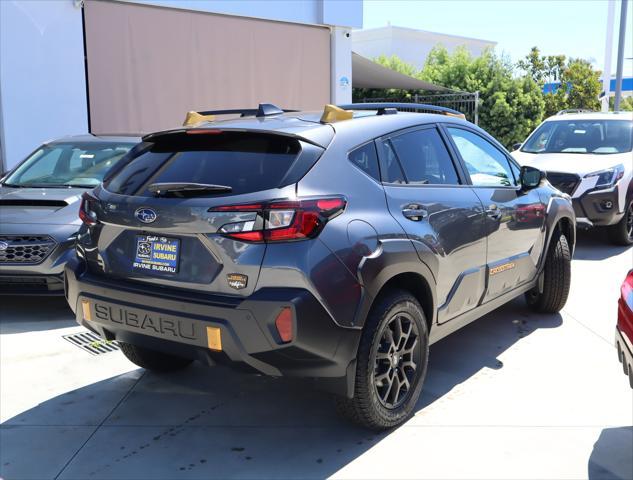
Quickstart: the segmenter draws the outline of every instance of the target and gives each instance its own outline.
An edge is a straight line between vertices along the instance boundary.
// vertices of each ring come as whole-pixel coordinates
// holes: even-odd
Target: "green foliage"
[[[581,108],[595,110],[600,110],[600,103],[598,99],[601,89],[600,78],[601,72],[594,70],[592,66],[588,61],[580,59],[574,59],[569,61],[562,73],[561,80],[562,85],[569,85],[570,87],[567,96],[567,108]]]
[[[620,106],[620,111],[633,111],[633,96],[628,96],[630,97],[621,97]],[[615,97],[611,97],[610,99],[609,106],[610,110],[614,110],[614,103]]]
[[[584,59],[566,59],[565,55],[547,56],[541,56],[538,47],[533,47],[528,55],[517,63],[517,67],[530,76],[541,89],[545,83],[560,82],[562,86],[554,93],[544,94],[545,108],[545,116],[550,116],[563,109],[588,109],[597,110],[601,107],[598,98],[601,89],[600,80],[600,72],[593,69],[592,65]]]
[[[527,56],[514,65],[507,58],[498,56],[490,49],[474,59],[465,48],[458,48],[451,54],[441,45],[431,50],[421,71],[396,56],[387,57],[383,55],[375,59],[377,63],[403,74],[462,92],[479,92],[479,125],[507,146],[523,141],[533,129],[537,127],[544,118],[564,109],[579,108],[597,110],[601,107],[598,98],[600,91],[600,72],[595,70],[589,62],[581,59],[568,59],[563,55],[542,56],[538,47],[533,47]],[[365,98],[394,98],[408,100],[419,91],[360,89],[354,89],[354,101],[361,101]],[[556,93],[542,94],[544,83],[560,82],[561,86]],[[633,110],[633,97],[622,99],[621,110]]]
[[[421,79],[456,90],[472,92],[478,91],[480,96],[479,115],[479,125],[508,147],[515,143],[524,141],[528,134],[543,120],[544,102],[540,87],[529,77],[514,77],[512,64],[506,58],[496,56],[492,50],[487,50],[479,58],[473,58],[465,48],[459,48],[451,55],[442,47],[436,47],[428,55],[425,66],[420,75]]]

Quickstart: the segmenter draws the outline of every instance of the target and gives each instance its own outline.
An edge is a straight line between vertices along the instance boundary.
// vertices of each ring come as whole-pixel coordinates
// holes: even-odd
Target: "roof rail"
[[[560,111],[559,111],[555,114],[558,115],[574,113],[597,113],[596,111],[588,109],[565,109]]]
[[[258,108],[244,109],[230,109],[218,110],[198,111],[188,112],[187,116],[183,125],[186,126],[192,125],[204,121],[212,121],[214,120],[213,116],[218,115],[238,114],[242,117],[252,116],[259,117],[264,117],[281,114],[285,112],[293,112],[297,110],[282,109],[272,104],[259,104]]]
[[[465,115],[458,111],[448,108],[435,105],[402,102],[400,103],[357,103],[351,104],[339,105],[337,106],[345,110],[377,110],[377,115],[392,114],[402,109],[418,111],[422,113],[436,113],[465,119]]]

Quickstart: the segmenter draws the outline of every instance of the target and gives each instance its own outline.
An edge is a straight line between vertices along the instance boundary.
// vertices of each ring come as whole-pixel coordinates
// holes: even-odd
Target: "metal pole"
[[[475,94],[475,103],[474,120],[474,124],[477,125],[478,125],[479,117],[478,118],[479,102],[479,91],[476,91]]]
[[[603,93],[601,112],[608,112],[609,110],[610,91],[611,69],[613,38],[613,32],[615,9],[615,0],[608,0],[608,6],[605,51],[605,61],[602,79]]]
[[[620,24],[619,35],[618,52],[616,78],[616,87],[614,105],[614,111],[619,112],[622,89],[623,63],[624,58],[625,38],[626,24],[628,0],[621,0]]]

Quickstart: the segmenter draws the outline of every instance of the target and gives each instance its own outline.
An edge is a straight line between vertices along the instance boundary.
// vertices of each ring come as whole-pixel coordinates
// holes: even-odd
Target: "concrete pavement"
[[[522,479],[633,478],[633,394],[617,360],[613,342],[619,286],[633,262],[633,249],[611,247],[599,233],[581,233],[573,267],[570,301],[560,315],[537,315],[530,312],[519,298],[431,347],[431,365],[416,415],[403,427],[380,435],[352,427],[336,416],[331,396],[296,383],[234,372],[225,368],[192,367],[180,373],[157,375],[138,369],[117,352],[93,356],[64,340],[61,335],[81,331],[62,301],[50,299],[0,299],[0,477],[7,479],[80,479],[323,478],[441,478]]]

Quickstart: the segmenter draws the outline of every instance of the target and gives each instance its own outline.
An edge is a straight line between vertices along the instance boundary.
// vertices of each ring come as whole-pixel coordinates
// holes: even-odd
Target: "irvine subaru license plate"
[[[148,235],[138,235],[136,238],[136,253],[133,267],[139,270],[144,270],[148,272],[161,273],[177,273],[178,267],[180,244],[179,239]]]

